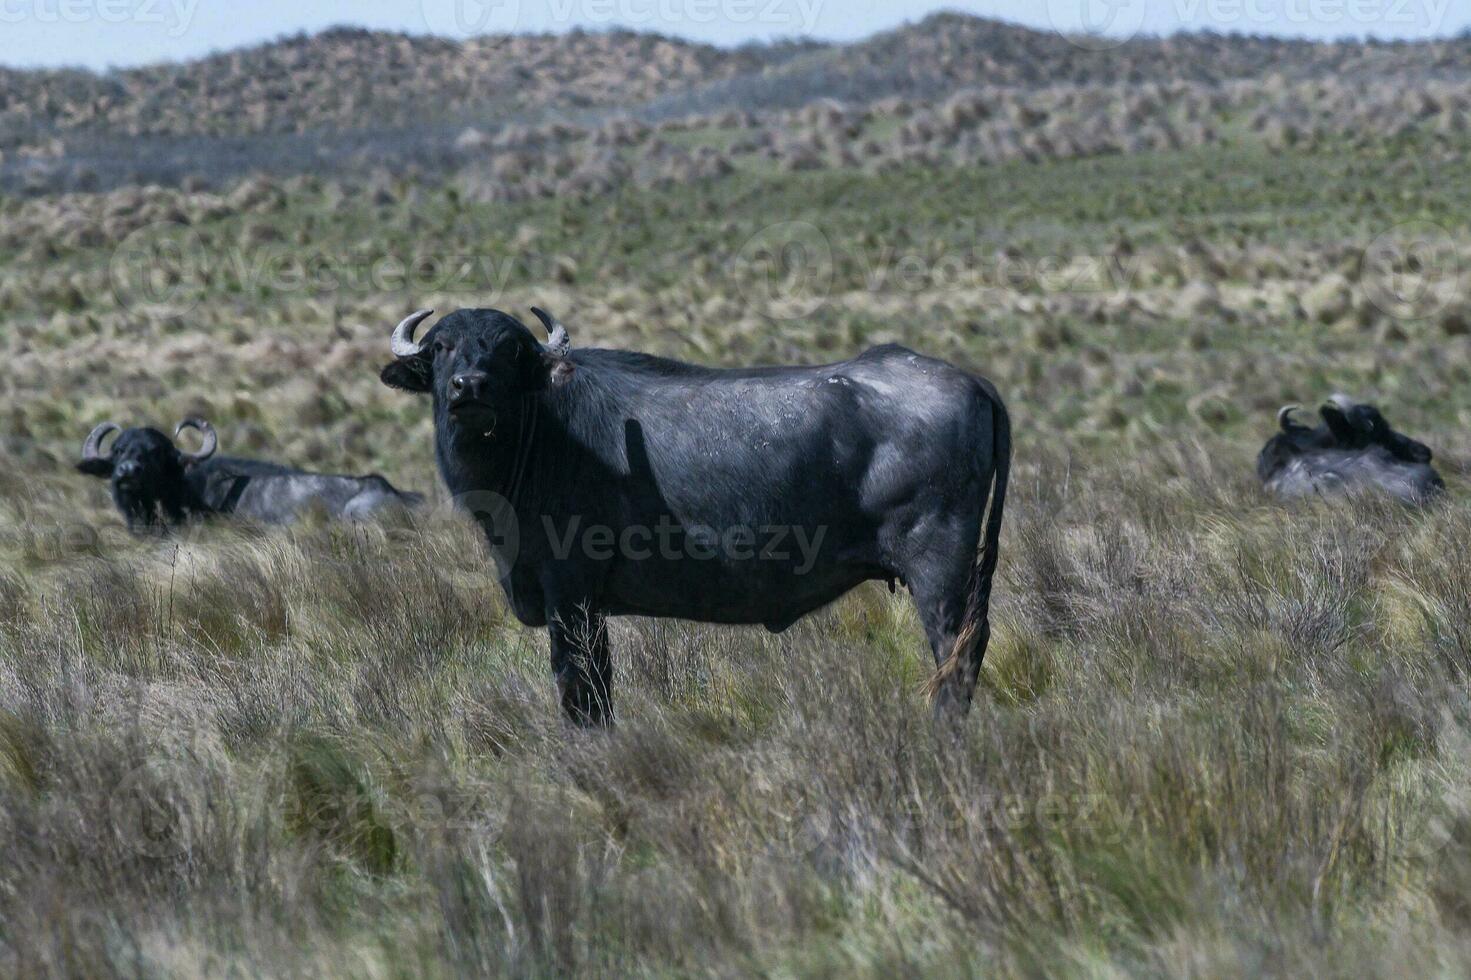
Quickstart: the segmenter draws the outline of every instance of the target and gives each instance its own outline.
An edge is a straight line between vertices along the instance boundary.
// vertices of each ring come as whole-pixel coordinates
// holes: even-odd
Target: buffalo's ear
[[[1320,414],[1340,448],[1351,448],[1359,441],[1357,428],[1338,406],[1330,403],[1320,407]]]
[[[516,356],[526,375],[526,382],[534,390],[544,387],[552,388],[562,386],[571,380],[576,370],[576,366],[565,352],[557,352],[533,341],[517,348]]]
[[[110,458],[100,457],[96,457],[81,460],[75,464],[78,471],[86,475],[107,479],[111,477],[114,466],[113,462]]]
[[[553,387],[560,387],[570,381],[576,370],[575,365],[566,357],[543,352],[540,356],[541,361],[546,372],[547,384]]]
[[[433,374],[432,365],[427,358],[420,356],[399,358],[385,366],[380,373],[380,380],[389,387],[416,393],[426,393],[432,391]]]

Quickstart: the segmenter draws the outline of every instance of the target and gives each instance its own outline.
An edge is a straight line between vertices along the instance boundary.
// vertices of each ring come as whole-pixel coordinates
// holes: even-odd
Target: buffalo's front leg
[[[557,681],[563,709],[571,722],[582,726],[601,726],[611,723],[612,668],[605,616],[582,607],[560,611],[549,618],[552,668]]]

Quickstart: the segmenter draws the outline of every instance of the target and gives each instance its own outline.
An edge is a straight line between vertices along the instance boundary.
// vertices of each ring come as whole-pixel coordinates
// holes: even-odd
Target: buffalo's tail
[[[988,509],[981,533],[979,559],[972,568],[967,591],[966,607],[961,625],[949,655],[933,674],[925,686],[925,694],[933,700],[972,658],[977,665],[984,656],[990,635],[989,608],[994,576],[997,566],[1000,536],[1012,454],[1010,420],[1006,407],[992,384],[979,378],[989,400],[993,423],[993,459]]]

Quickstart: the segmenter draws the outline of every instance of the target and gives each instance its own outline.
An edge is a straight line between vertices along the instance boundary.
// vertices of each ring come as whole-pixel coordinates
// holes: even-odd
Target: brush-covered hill
[[[224,136],[390,127],[487,114],[510,116],[642,103],[675,90],[758,71],[799,51],[799,46],[747,47],[725,50],[653,34],[573,32],[565,35],[493,35],[461,41],[340,27],[317,35],[298,35],[197,60],[101,73],[78,71],[0,71],[0,145],[18,146],[34,142],[37,136],[81,133],[133,137],[194,134]]]
[[[196,182],[222,187],[252,173],[384,179],[481,171],[496,195],[584,193],[623,184],[630,174],[650,182],[707,179],[746,163],[790,169],[988,162],[1125,153],[1198,144],[1250,132],[1282,145],[1348,131],[1391,136],[1410,124],[1458,133],[1467,123],[1471,94],[1471,38],[1412,43],[1319,43],[1219,34],[1140,37],[1101,51],[1054,33],[961,14],[940,14],[850,45],[803,41],[725,49],[658,35],[622,31],[552,35],[492,35],[461,41],[341,28],[185,62],[106,72],[0,70],[0,189],[33,193]]]
[[[897,94],[927,96],[965,86],[986,84],[1029,87],[1184,81],[1207,84],[1277,74],[1290,78],[1324,77],[1355,78],[1365,74],[1471,72],[1471,44],[1464,40],[1424,43],[1345,42],[1321,43],[1237,34],[1195,33],[1164,37],[1144,36],[1101,48],[1059,34],[957,13],[940,13],[901,29],[880,34],[862,43],[829,49],[827,57],[833,71],[890,85]],[[804,68],[796,61],[777,74],[793,75]]]
[[[620,31],[555,35],[491,35],[462,41],[347,28],[296,36],[191,61],[107,72],[0,69],[0,148],[39,147],[45,139],[80,134],[128,137],[199,135],[224,136],[418,126],[434,121],[518,119],[607,107],[665,115],[677,108],[788,108],[826,97],[861,103],[888,96],[931,98],[976,85],[1023,87],[1189,82],[1209,84],[1268,76],[1353,80],[1388,76],[1461,77],[1471,73],[1471,43],[1464,39],[1429,43],[1312,43],[1257,37],[1201,34],[1139,39],[1099,52],[1057,34],[949,12],[854,44],[788,43],[724,49],[660,35]]]

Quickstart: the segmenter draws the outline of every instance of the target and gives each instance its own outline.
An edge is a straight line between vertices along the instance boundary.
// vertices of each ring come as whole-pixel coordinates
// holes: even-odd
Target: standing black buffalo
[[[1267,490],[1284,500],[1316,495],[1337,495],[1364,492],[1381,492],[1407,503],[1425,504],[1445,488],[1443,480],[1431,465],[1432,453],[1426,445],[1395,431],[1375,406],[1357,403],[1343,395],[1335,395],[1319,409],[1323,422],[1312,429],[1293,420],[1297,405],[1285,406],[1278,414],[1279,432],[1268,441],[1258,456],[1258,474]]]
[[[320,508],[335,518],[359,518],[388,506],[419,504],[420,495],[398,491],[378,474],[361,477],[315,474],[277,464],[214,455],[219,441],[209,422],[194,417],[178,423],[175,436],[190,428],[203,434],[203,447],[195,452],[180,451],[166,434],[150,427],[122,430],[105,454],[101,451],[103,439],[120,427],[112,422],[101,423],[86,437],[77,469],[82,473],[110,480],[113,499],[132,532],[181,523],[192,515],[227,514],[264,523],[286,523],[312,508]]]
[[[454,311],[415,343],[414,330],[432,311],[412,313],[392,333],[393,360],[380,374],[388,386],[433,395],[437,464],[449,491],[478,515],[499,567],[509,604],[522,624],[550,627],[552,663],[565,712],[577,723],[605,723],[611,712],[611,672],[605,616],[629,614],[782,628],[867,580],[901,581],[915,598],[939,670],[931,681],[937,707],[968,708],[990,633],[988,612],[1011,455],[1009,415],[992,384],[948,364],[896,346],[879,347],[848,361],[823,366],[714,369],[633,352],[570,348],[566,330],[544,311],[534,310],[551,335],[543,346],[520,321],[500,311],[481,309]]]

